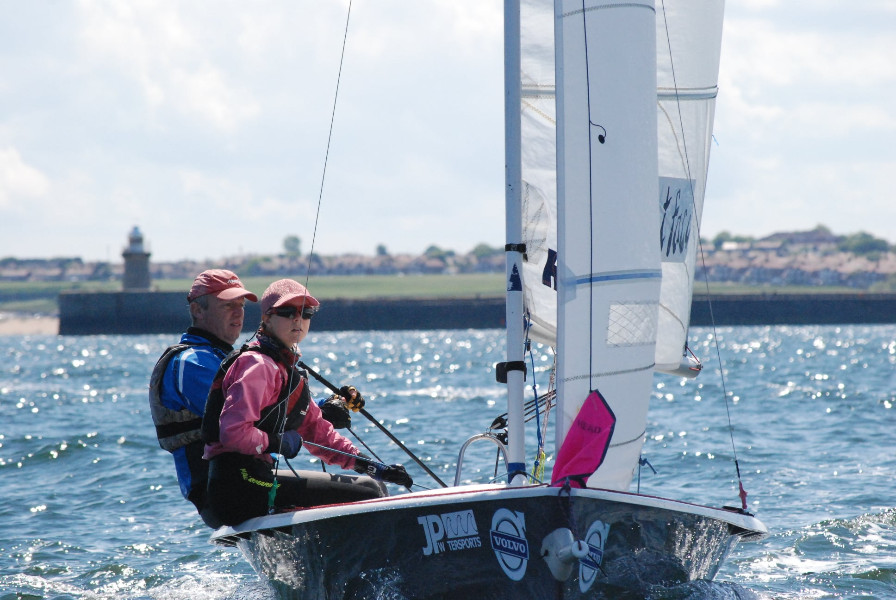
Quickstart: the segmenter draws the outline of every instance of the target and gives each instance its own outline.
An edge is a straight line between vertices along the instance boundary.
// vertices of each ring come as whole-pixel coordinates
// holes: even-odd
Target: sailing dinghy
[[[628,492],[646,434],[647,407],[655,369],[692,376],[700,366],[685,355],[697,238],[709,152],[721,38],[723,0],[556,0],[505,0],[507,282],[507,359],[497,370],[508,391],[506,434],[478,434],[461,446],[454,486],[356,503],[319,507],[259,517],[213,533],[213,543],[238,546],[258,573],[270,582],[281,597],[306,599],[421,598],[605,598],[624,592],[642,595],[657,587],[713,578],[736,542],[764,537],[766,526],[747,512],[744,494],[741,508],[717,508]],[[524,351],[530,338],[556,348],[556,388],[543,400],[556,403],[556,456],[551,483],[534,483],[526,460]],[[460,485],[464,450],[482,438],[495,443],[504,457],[505,483]]]

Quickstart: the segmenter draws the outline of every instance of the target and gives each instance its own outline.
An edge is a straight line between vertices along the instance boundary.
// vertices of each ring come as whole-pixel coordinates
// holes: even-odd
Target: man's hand
[[[365,400],[357,389],[353,386],[344,386],[340,389],[339,393],[345,400],[347,407],[356,413],[365,406]]]

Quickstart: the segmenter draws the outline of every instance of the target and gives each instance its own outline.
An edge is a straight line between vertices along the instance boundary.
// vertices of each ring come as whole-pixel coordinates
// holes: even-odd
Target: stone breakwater
[[[883,324],[896,322],[896,293],[857,293],[853,294],[745,294],[712,296],[694,296],[691,308],[691,324],[695,326],[710,325],[714,322],[719,325],[821,325],[844,324]]]
[[[716,325],[837,324],[896,323],[896,294],[742,294],[744,295],[695,296],[691,312],[691,324],[697,326]],[[505,323],[504,297],[477,297],[473,298],[372,298],[360,300],[322,299],[322,310],[314,317],[314,331],[503,328]],[[167,333],[180,333],[190,325],[184,292],[64,292],[59,297],[59,333],[65,335]],[[246,303],[245,329],[250,330],[261,320],[258,304]]]
[[[313,330],[318,331],[500,328],[504,326],[504,297],[487,297],[483,298],[373,298],[360,300],[338,299],[322,299],[322,308],[314,317]],[[132,292],[82,293],[66,292],[59,295],[59,333],[65,335],[103,334],[176,333],[183,331],[191,324],[184,292]],[[259,304],[246,302],[245,329],[252,330],[261,320]]]

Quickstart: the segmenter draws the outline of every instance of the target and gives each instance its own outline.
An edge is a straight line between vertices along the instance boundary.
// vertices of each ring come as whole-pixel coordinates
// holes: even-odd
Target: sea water
[[[644,466],[632,486],[642,492],[712,505],[739,505],[735,456],[750,508],[770,528],[764,541],[738,545],[713,583],[686,586],[660,598],[896,598],[896,453],[894,447],[896,328],[890,326],[698,328],[692,331],[691,345],[707,366],[695,381],[656,375],[644,455],[656,473]],[[156,359],[177,335],[138,336],[12,336],[0,338],[0,599],[267,599],[269,593],[237,550],[211,546],[208,530],[180,494],[170,456],[157,445],[146,399],[148,376]],[[503,360],[503,334],[499,331],[455,331],[314,333],[303,345],[304,359],[337,384],[356,384],[369,399],[368,410],[446,481],[452,481],[460,442],[484,430],[505,410],[505,389],[494,382],[494,363]],[[355,414],[352,428],[384,461],[405,463],[416,482],[429,488],[437,485],[369,422]],[[494,475],[494,449],[470,450],[465,461],[463,480],[485,481]],[[538,351],[532,358],[536,382],[545,392],[551,353]],[[292,462],[299,468],[321,468],[304,453]],[[313,384],[317,396],[326,395],[323,386]]]

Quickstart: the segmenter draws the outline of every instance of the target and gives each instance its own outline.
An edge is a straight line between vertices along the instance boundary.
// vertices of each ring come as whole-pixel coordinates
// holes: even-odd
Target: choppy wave
[[[892,440],[896,327],[874,327],[762,327],[695,330],[693,345],[705,362],[707,371],[692,383],[668,376],[657,376],[644,454],[658,473],[645,469],[635,481],[641,491],[708,504],[737,504],[736,452],[751,507],[772,531],[765,541],[738,546],[715,580],[655,591],[651,598],[696,600],[896,597],[896,511],[892,495],[896,461]],[[146,404],[146,385],[152,364],[173,336],[0,337],[0,504],[0,600],[135,599],[269,599],[270,593],[237,551],[214,547],[191,506],[181,498],[169,455],[158,448]],[[494,363],[503,359],[503,335],[495,330],[318,334],[305,343],[306,360],[332,381],[356,384],[369,399],[368,409],[446,479],[452,479],[459,442],[489,425],[505,408],[504,389],[494,383]],[[410,462],[371,425],[356,417],[354,429],[388,461]],[[494,451],[470,452],[463,477],[481,482],[493,476]],[[713,357],[717,340],[724,359],[729,402],[726,406]],[[549,353],[536,357],[536,382],[545,390]]]

